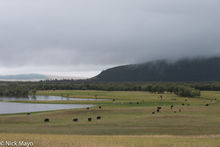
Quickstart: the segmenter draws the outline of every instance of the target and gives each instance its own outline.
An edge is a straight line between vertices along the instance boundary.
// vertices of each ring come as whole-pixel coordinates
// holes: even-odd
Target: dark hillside
[[[188,82],[192,81],[195,82],[216,81],[220,81],[220,57],[214,57],[212,58],[203,58],[185,59],[179,60],[173,63],[170,63],[164,60],[155,61],[139,64],[120,66],[108,69],[102,72],[97,76],[94,79],[98,81],[155,81],[159,82],[160,81],[173,82],[177,81],[182,82]]]

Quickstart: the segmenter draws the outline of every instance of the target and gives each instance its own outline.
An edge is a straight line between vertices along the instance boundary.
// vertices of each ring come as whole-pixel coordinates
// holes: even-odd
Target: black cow
[[[171,109],[175,106],[173,105],[169,106],[171,107]]]
[[[159,110],[163,108],[161,107],[157,107],[158,110],[159,108]]]
[[[92,118],[88,118],[88,121],[92,121]]]
[[[51,120],[49,118],[45,118],[44,121],[45,122],[49,122]]]
[[[78,118],[74,118],[73,121],[76,122],[78,121]]]
[[[96,117],[98,121],[99,120],[101,119],[101,116],[98,116]]]

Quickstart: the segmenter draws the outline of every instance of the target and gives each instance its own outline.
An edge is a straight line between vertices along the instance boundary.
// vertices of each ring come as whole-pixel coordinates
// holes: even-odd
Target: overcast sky
[[[43,73],[61,75],[68,75],[84,77],[88,77],[93,76],[106,68],[124,64],[144,62],[152,60],[163,59],[176,59],[184,57],[220,55],[220,0],[112,0],[0,0],[0,74],[35,73]]]

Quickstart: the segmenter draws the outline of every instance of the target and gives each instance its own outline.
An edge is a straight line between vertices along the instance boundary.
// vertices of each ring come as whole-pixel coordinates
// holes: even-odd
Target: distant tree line
[[[220,82],[207,82],[205,83],[201,82],[193,83],[187,82],[189,83],[171,82],[96,82],[85,80],[45,80],[47,81],[33,82],[0,82],[0,96],[15,96],[26,97],[29,95],[35,95],[36,91],[39,90],[94,90],[117,91],[146,91],[154,93],[162,93],[166,92],[173,93],[180,96],[185,97],[193,97],[200,96],[200,90],[215,91],[220,91]]]
[[[25,86],[19,85],[21,84],[15,84],[9,83],[11,84],[0,84],[0,96],[3,97],[3,96],[8,97],[15,97],[13,96],[20,97],[28,97],[29,91],[29,89]]]
[[[0,96],[6,96],[10,97],[11,96],[26,97],[29,95],[35,95],[36,91],[39,90],[94,90],[117,91],[146,91],[154,93],[162,93],[166,92],[173,93],[180,96],[185,97],[193,97],[200,96],[200,90],[220,90],[220,83],[179,83],[169,82],[171,83],[164,82],[158,83],[160,82],[145,83],[147,82],[95,82],[83,80],[73,81],[75,80],[54,80],[50,81],[30,82],[0,82]]]

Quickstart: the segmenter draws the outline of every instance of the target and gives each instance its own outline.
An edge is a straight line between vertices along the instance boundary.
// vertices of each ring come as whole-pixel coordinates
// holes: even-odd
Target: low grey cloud
[[[92,72],[97,71],[116,65],[142,62],[159,59],[176,59],[184,57],[205,56],[220,55],[220,38],[220,22],[219,18],[220,10],[220,1],[216,0],[186,0],[182,1],[172,0],[95,0],[82,0],[78,1],[72,0],[39,0],[35,1],[31,0],[6,0],[0,2],[0,73],[8,73],[13,71],[26,72]],[[12,69],[18,69],[22,67],[20,71]]]

